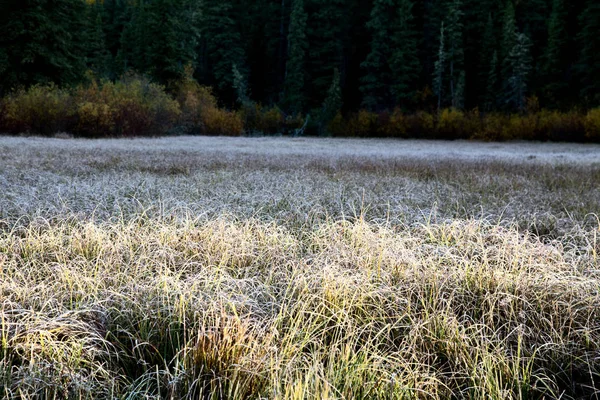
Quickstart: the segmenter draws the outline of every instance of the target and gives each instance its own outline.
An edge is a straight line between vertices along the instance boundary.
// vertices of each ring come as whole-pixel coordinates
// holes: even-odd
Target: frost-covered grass
[[[0,138],[0,398],[187,398],[352,399],[469,398],[476,399],[595,398],[600,396],[600,230],[600,147],[566,144],[441,142],[259,138],[186,138],[100,141]]]

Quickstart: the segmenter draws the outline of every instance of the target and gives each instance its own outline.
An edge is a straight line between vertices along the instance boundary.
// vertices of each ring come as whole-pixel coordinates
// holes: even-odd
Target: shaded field
[[[111,398],[428,399],[467,398],[478,399],[595,398],[600,395],[600,269],[599,264],[600,146],[528,143],[495,144],[451,142],[254,138],[187,138],[97,141],[17,138],[1,138],[0,145],[0,395],[4,398]]]

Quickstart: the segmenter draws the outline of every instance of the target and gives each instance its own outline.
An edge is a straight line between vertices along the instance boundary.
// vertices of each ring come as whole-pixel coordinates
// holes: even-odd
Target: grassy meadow
[[[496,143],[330,139],[183,137],[156,139],[89,140],[0,137],[0,399],[596,399],[600,397],[600,145],[548,143]]]

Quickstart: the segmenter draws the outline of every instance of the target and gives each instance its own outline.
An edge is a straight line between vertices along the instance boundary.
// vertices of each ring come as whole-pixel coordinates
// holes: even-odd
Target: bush
[[[110,109],[114,125],[113,134],[120,136],[157,135],[168,133],[178,121],[181,111],[178,103],[167,94],[162,86],[149,82],[146,78],[136,77],[130,77],[115,83],[107,82],[103,86],[100,92],[101,98]]]
[[[360,110],[359,112],[351,116],[346,125],[346,135],[354,137],[366,137],[375,136],[377,131],[378,123],[379,118],[377,114],[364,110]]]
[[[203,133],[210,135],[240,136],[244,131],[244,124],[241,115],[238,113],[217,108],[207,108],[202,110],[201,115],[204,129]]]
[[[435,136],[434,127],[435,127],[433,115],[427,112],[420,111],[413,114],[407,115],[405,119],[407,136],[412,137],[430,138]]]
[[[505,140],[504,133],[505,135],[504,129],[507,123],[507,119],[505,115],[498,113],[487,113],[482,117],[482,121],[479,129],[475,131],[471,137],[471,139],[489,141],[496,141]]]
[[[407,122],[405,117],[400,109],[396,108],[392,113],[386,111],[379,113],[378,120],[378,135],[383,137],[402,138],[407,137]]]
[[[451,108],[442,110],[438,117],[437,129],[438,137],[444,139],[457,139],[465,136],[466,115],[462,111],[454,108]]]
[[[539,140],[568,141],[581,141],[585,140],[584,115],[576,111],[564,112],[543,110],[538,113],[538,123],[535,138]]]
[[[284,133],[285,129],[285,117],[281,110],[276,106],[265,108],[260,103],[248,102],[243,105],[241,112],[245,123],[245,129],[249,132],[258,132],[266,134],[271,134]]]
[[[73,113],[72,98],[69,92],[59,88],[55,84],[33,86],[26,90],[22,89],[7,97],[4,102],[4,122],[8,131],[14,133],[31,133],[49,136],[57,132],[62,132],[70,129],[73,122]]]
[[[600,107],[589,111],[585,118],[585,126],[586,138],[596,142],[600,141]]]

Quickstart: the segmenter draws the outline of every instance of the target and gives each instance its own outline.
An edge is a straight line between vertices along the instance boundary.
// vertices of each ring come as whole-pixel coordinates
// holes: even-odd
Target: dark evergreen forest
[[[340,110],[344,116],[362,109],[374,113],[397,109],[405,113],[424,112],[434,113],[444,109],[513,113],[536,109],[559,110],[587,110],[600,105],[600,3],[596,0],[576,2],[553,0],[161,0],[1,0],[0,7],[0,90],[3,94],[32,85],[52,82],[62,87],[74,86],[95,77],[98,81],[115,81],[131,71],[146,76],[170,90],[190,74],[199,84],[212,87],[221,107],[234,109],[250,101],[266,107],[276,106],[287,115],[312,113],[331,120]]]

